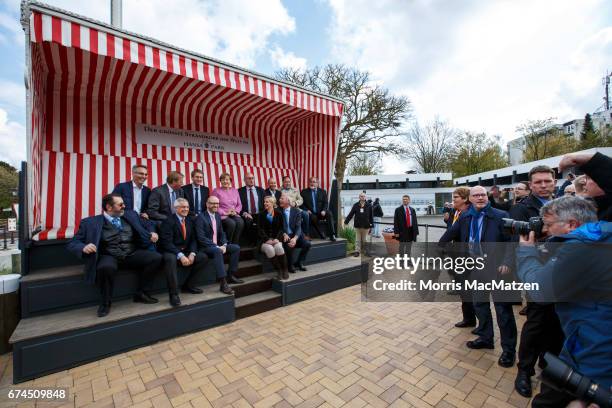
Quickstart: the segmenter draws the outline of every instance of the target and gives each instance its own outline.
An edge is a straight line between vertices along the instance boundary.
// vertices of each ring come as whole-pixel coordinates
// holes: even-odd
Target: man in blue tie
[[[330,236],[330,241],[336,241],[335,234],[335,225],[333,216],[328,207],[328,202],[327,193],[325,190],[318,188],[318,179],[312,176],[309,180],[309,188],[302,190],[301,193],[303,200],[302,208],[309,214],[311,224],[314,229],[322,239],[325,239],[325,234],[323,234],[318,225],[320,220],[326,220],[327,222]]]
[[[139,270],[139,285],[133,297],[134,302],[149,303],[157,303],[157,299],[150,296],[147,292],[161,264],[162,256],[153,249],[152,244],[158,240],[157,234],[147,230],[142,220],[134,210],[125,210],[125,205],[121,196],[117,194],[109,194],[103,197],[102,204],[104,211],[101,215],[86,218],[80,221],[79,229],[72,240],[67,244],[67,250],[84,261],[85,279],[90,283],[97,283],[101,290],[101,303],[98,310],[98,317],[106,316],[110,310],[115,276],[120,268],[131,270]]]
[[[191,183],[183,186],[182,189],[185,197],[189,203],[189,216],[193,218],[200,214],[202,212],[206,211],[206,204],[209,194],[209,188],[203,185],[204,183],[204,175],[203,171],[199,169],[196,169],[191,172]]]
[[[184,175],[176,171],[170,171],[166,178],[166,184],[157,187],[153,189],[149,197],[147,208],[149,219],[160,222],[166,219],[175,212],[173,205],[177,198],[184,198],[184,194],[181,187],[183,183]]]
[[[311,242],[305,239],[301,227],[301,210],[291,206],[291,198],[286,194],[282,192],[280,199],[280,207],[283,214],[284,222],[283,247],[287,257],[288,271],[295,274],[295,268],[303,271],[307,270],[304,263],[311,246]],[[296,248],[300,248],[301,250],[297,260],[293,263],[293,252]]]

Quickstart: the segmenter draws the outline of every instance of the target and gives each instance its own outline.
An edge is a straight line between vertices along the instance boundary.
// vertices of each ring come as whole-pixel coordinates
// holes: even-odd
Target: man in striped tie
[[[197,240],[194,220],[189,216],[190,208],[188,201],[183,198],[177,198],[174,203],[175,214],[164,220],[160,226],[160,233],[159,248],[163,255],[164,265],[166,272],[170,302],[171,306],[180,306],[181,302],[178,293],[179,282],[177,275],[177,266],[190,270],[187,278],[182,286],[182,292],[194,294],[199,294],[203,292],[197,285],[197,278],[202,272],[208,258],[205,252],[197,252]]]

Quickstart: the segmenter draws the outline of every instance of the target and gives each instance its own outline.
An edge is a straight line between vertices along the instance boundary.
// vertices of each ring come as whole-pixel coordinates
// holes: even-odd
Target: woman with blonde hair
[[[283,227],[284,218],[282,213],[276,207],[276,200],[274,196],[266,196],[264,199],[264,208],[258,215],[257,219],[258,239],[260,250],[272,263],[277,271],[279,280],[288,279],[288,268],[284,250],[282,245],[284,232]]]
[[[211,196],[216,196],[219,200],[219,207],[218,211],[221,217],[223,228],[227,236],[228,242],[235,244],[239,244],[240,237],[244,228],[244,221],[240,215],[242,208],[240,197],[237,189],[232,186],[232,177],[227,173],[221,173],[220,178],[221,186],[216,188],[212,191]]]

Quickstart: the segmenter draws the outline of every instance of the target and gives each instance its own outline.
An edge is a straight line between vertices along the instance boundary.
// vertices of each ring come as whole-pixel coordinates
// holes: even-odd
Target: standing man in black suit
[[[336,241],[335,234],[335,227],[333,215],[329,210],[327,193],[325,190],[318,188],[318,179],[312,176],[309,180],[309,188],[302,190],[300,193],[303,199],[302,208],[308,212],[312,226],[322,239],[325,239],[325,235],[321,231],[318,225],[319,221],[323,219],[327,220],[330,234],[330,241]]]
[[[133,298],[134,302],[149,303],[157,303],[157,299],[150,296],[147,292],[162,261],[161,255],[152,249],[152,243],[157,242],[158,238],[156,233],[148,231],[143,224],[143,220],[132,210],[125,210],[125,205],[121,196],[117,194],[108,194],[102,198],[103,214],[85,218],[79,224],[79,229],[67,246],[67,250],[84,261],[85,280],[90,283],[97,283],[101,290],[101,302],[97,312],[99,317],[106,316],[110,311],[115,276],[120,266],[140,270],[139,277],[139,287]]]
[[[163,254],[163,258],[166,270],[170,302],[172,306],[180,306],[181,302],[178,293],[177,264],[190,270],[187,278],[182,287],[183,292],[194,294],[199,294],[203,292],[195,283],[198,273],[202,272],[207,257],[205,253],[197,251],[197,240],[194,220],[189,216],[190,210],[188,200],[179,197],[174,203],[175,215],[167,218],[160,226],[160,250]]]
[[[207,203],[207,210],[199,215],[195,221],[195,226],[198,245],[199,249],[205,252],[210,259],[212,259],[216,271],[216,275],[220,282],[220,291],[227,294],[234,294],[233,290],[228,285],[228,283],[243,283],[243,280],[237,279],[234,275],[238,269],[240,251],[240,247],[236,244],[228,243],[227,239],[222,227],[221,217],[218,213],[219,203],[219,198],[215,196],[209,196]],[[223,256],[226,252],[229,256],[229,265],[227,273],[225,270]]]
[[[209,194],[209,188],[203,185],[204,179],[204,175],[203,171],[199,169],[196,169],[191,172],[192,183],[182,187],[183,193],[189,204],[189,214],[192,218],[197,216],[202,212],[206,211],[206,204]]]
[[[399,250],[400,254],[406,254],[410,257],[411,243],[417,241],[417,237],[419,234],[418,222],[415,209],[409,206],[411,200],[409,195],[402,195],[402,205],[395,209],[394,218],[394,237],[399,240]]]
[[[147,212],[150,219],[159,222],[163,221],[171,215],[174,214],[174,209],[173,204],[177,198],[184,198],[184,194],[181,188],[184,177],[180,172],[172,171],[168,173],[166,180],[166,184],[157,187],[152,190],[147,207]]]
[[[277,187],[277,181],[272,177],[271,176],[268,180],[268,187],[264,192],[264,197],[267,196],[274,196],[276,200],[277,204],[278,203],[280,202],[281,192]]]
[[[288,269],[289,273],[295,273],[295,268],[303,271],[307,270],[304,263],[311,246],[311,242],[305,239],[301,226],[302,222],[301,216],[302,210],[292,206],[290,197],[284,193],[280,196],[280,209],[283,215],[283,245],[287,259]],[[293,264],[293,252],[296,248],[300,248],[301,250],[297,260]]]
[[[263,188],[254,185],[254,175],[251,173],[246,173],[244,177],[245,186],[238,188],[238,191],[242,207],[242,213],[241,215],[245,222],[245,234],[248,241],[254,243],[256,240],[257,231],[256,226],[257,214],[261,211],[263,211],[263,199],[265,195]]]
[[[133,180],[117,184],[111,193],[121,195],[127,210],[132,210],[137,212],[143,218],[148,219],[146,209],[151,190],[150,188],[144,185],[148,177],[148,170],[145,165],[137,164],[132,167],[132,179]]]

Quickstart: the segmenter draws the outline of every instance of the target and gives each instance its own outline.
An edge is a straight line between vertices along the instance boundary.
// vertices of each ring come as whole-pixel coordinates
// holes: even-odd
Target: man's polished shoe
[[[475,327],[472,331],[471,329],[471,334],[478,335],[479,333],[479,327]]]
[[[525,371],[519,370],[516,377],[514,385],[515,385],[515,390],[522,396],[526,398],[531,398],[532,394],[532,385],[530,376]]]
[[[180,306],[181,304],[181,302],[179,296],[175,294],[171,294],[173,295],[170,295],[170,304],[175,307]]]
[[[239,284],[244,283],[244,280],[236,278],[232,274],[228,274],[227,279],[227,283],[234,284]]]
[[[109,302],[108,304],[100,304],[98,309],[97,312],[97,316],[99,317],[103,317],[109,314],[111,306]]]
[[[498,361],[498,365],[502,367],[508,368],[513,366],[515,361],[515,353],[506,351],[503,351]]]
[[[294,267],[290,266],[289,268],[288,266],[288,272],[292,274],[295,273],[296,273],[296,271]]]
[[[152,297],[146,293],[144,292],[140,292],[142,293],[138,293],[133,296],[133,301],[136,302],[140,303],[151,304],[158,303],[158,299]]]
[[[334,234],[330,235],[329,239],[331,242],[335,242],[336,240],[336,238]]]
[[[195,294],[199,294],[203,293],[203,290],[200,288],[193,286],[183,286],[181,290],[185,293]]]
[[[301,263],[297,263],[293,266],[301,271],[307,271],[307,268]]]
[[[223,280],[220,285],[220,291],[225,294],[231,295],[235,293],[234,292],[229,286],[227,283],[227,281]]]
[[[463,320],[455,324],[455,327],[460,328],[470,327],[474,327],[476,326],[476,322],[471,322]]]
[[[472,341],[468,341],[466,344],[467,347],[471,349],[494,349],[494,345],[493,343],[489,343],[483,340],[480,337]]]

